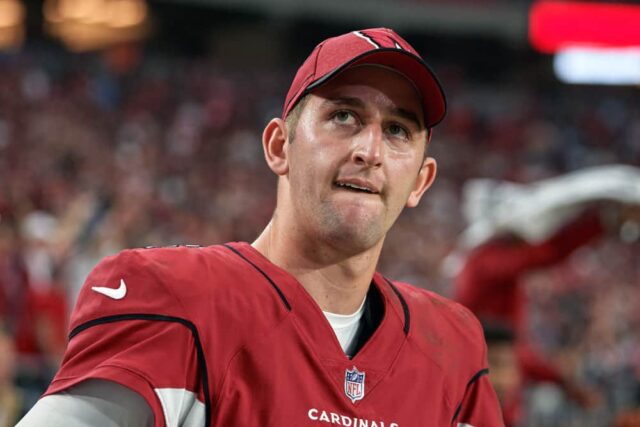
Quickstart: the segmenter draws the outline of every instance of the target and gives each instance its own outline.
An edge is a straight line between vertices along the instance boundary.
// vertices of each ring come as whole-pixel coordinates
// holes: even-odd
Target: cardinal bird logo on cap
[[[371,45],[378,49],[383,47],[387,48],[391,48],[404,49],[398,42],[389,35],[385,34],[381,35],[377,34],[375,38],[370,34],[364,31],[353,31],[353,34],[368,41]]]

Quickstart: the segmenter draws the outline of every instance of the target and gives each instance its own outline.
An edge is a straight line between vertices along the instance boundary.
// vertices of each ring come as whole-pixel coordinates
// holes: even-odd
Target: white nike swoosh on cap
[[[99,293],[104,295],[113,299],[119,300],[125,297],[127,291],[127,287],[125,281],[121,278],[119,287],[114,289],[114,288],[95,286],[91,287],[92,290]]]

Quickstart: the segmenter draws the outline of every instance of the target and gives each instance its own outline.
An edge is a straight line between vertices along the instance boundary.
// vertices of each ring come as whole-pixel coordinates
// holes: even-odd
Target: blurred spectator
[[[27,409],[22,391],[15,385],[16,359],[16,354],[13,342],[11,337],[6,331],[3,325],[0,325],[0,427],[9,427],[14,426],[19,419],[25,414]]]
[[[484,322],[483,326],[487,348],[487,357],[490,369],[490,378],[502,407],[506,427],[512,427],[517,425],[518,421],[523,419],[522,412],[522,396],[524,384],[519,364],[516,348],[515,337],[511,329],[503,325]]]
[[[455,298],[474,312],[481,320],[514,329],[515,333],[514,353],[523,382],[530,381],[549,381],[559,384],[573,398],[583,405],[589,406],[594,403],[595,396],[591,396],[589,392],[576,384],[572,377],[563,373],[535,351],[527,334],[527,297],[523,282],[525,275],[539,269],[553,265],[562,261],[578,248],[590,242],[601,235],[603,230],[599,217],[593,212],[586,212],[562,227],[549,238],[538,244],[530,244],[513,234],[501,234],[473,249],[468,256],[461,271],[456,279]],[[522,408],[513,408],[514,419],[506,421],[511,425],[517,425],[519,420],[516,416],[522,413]],[[514,395],[508,395],[503,398],[508,401],[515,407],[522,397]],[[514,388],[511,392],[519,394],[523,390]]]

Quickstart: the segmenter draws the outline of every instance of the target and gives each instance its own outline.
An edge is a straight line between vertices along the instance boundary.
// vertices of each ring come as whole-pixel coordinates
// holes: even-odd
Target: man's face
[[[304,228],[305,233],[348,250],[362,251],[380,243],[405,206],[415,206],[435,175],[435,160],[424,157],[427,138],[420,99],[412,84],[396,72],[381,67],[361,66],[347,70],[311,94],[302,111],[295,132],[295,139],[287,145],[288,171],[287,180],[291,207],[295,212],[296,226]]]
[[[498,343],[489,343],[487,356],[490,369],[490,379],[498,397],[502,404],[506,404],[511,399],[516,398],[521,382],[521,377],[515,348],[513,343],[507,342],[502,342]]]

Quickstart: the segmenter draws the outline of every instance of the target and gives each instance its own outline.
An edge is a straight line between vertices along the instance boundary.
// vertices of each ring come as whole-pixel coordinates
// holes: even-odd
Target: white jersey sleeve
[[[150,427],[154,424],[153,412],[142,396],[128,388],[114,382],[102,380],[86,380],[77,385],[57,394],[48,395],[41,398],[17,425],[17,427],[32,427],[46,425],[50,427],[127,427],[131,426]]]

